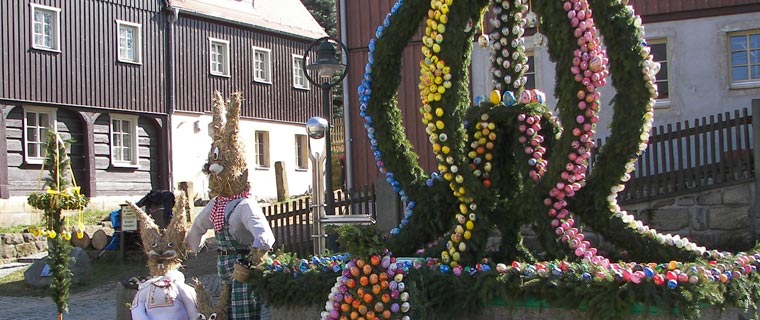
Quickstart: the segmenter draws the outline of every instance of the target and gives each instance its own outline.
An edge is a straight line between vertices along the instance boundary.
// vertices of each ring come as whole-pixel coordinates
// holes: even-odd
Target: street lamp
[[[304,74],[308,81],[314,85],[322,88],[323,104],[323,115],[327,122],[327,127],[324,134],[326,147],[325,154],[326,159],[325,172],[325,212],[330,215],[334,215],[334,199],[332,185],[332,166],[331,143],[331,133],[330,124],[332,117],[330,98],[330,94],[331,88],[341,82],[347,74],[346,68],[348,61],[347,55],[348,51],[344,44],[336,40],[329,37],[325,37],[316,40],[307,48],[304,57],[309,57],[309,52],[318,45],[316,62],[303,66],[305,70]],[[336,48],[343,51],[342,57],[345,63],[338,60]],[[311,77],[307,71],[316,72],[317,80]],[[306,64],[306,59],[302,59],[303,63]]]
[[[324,164],[326,150],[325,139],[325,132],[329,126],[326,119],[319,117],[312,117],[306,123],[306,128],[308,136],[309,157],[313,165],[312,172],[313,192],[311,209],[313,209],[312,216],[312,237],[314,254],[321,254],[325,247],[325,242],[322,221],[324,214],[322,206],[324,202],[324,178],[322,174]]]

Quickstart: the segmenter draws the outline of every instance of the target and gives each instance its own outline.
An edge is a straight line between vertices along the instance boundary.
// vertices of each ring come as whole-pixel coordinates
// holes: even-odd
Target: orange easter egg
[[[379,282],[379,278],[377,274],[371,274],[369,278],[370,283],[373,284],[377,284]]]
[[[361,314],[361,307],[363,307],[363,306],[360,299],[355,299],[352,303],[352,307],[355,309],[359,310]]]
[[[368,320],[372,320],[376,319],[375,313],[372,311],[368,311],[366,315],[367,319]]]
[[[357,259],[356,263],[355,263],[357,267],[361,268],[365,265],[365,261],[361,259]]]
[[[364,276],[362,276],[359,281],[360,285],[365,286],[367,286],[369,284],[369,280],[368,277]]]
[[[373,266],[376,266],[380,264],[380,257],[377,255],[373,255],[375,256],[372,256],[370,261]]]
[[[389,303],[391,298],[390,295],[391,294],[385,293],[381,296],[381,301],[384,303]]]
[[[350,311],[351,307],[351,305],[347,303],[343,303],[342,305],[341,303],[341,311],[342,313],[346,313]]]
[[[363,315],[367,315],[366,314],[368,311],[368,309],[366,305],[360,305],[358,309],[359,313]]]
[[[352,295],[347,293],[347,294],[344,295],[343,300],[345,303],[350,304],[354,299]]]
[[[350,315],[350,319],[355,320],[359,317],[359,313],[356,311],[352,311]]]
[[[354,288],[356,285],[356,281],[353,279],[348,279],[346,282],[347,287],[350,288]]]
[[[383,319],[390,319],[392,314],[391,315],[391,311],[386,309],[386,310],[383,311],[382,314]]]
[[[389,286],[389,282],[386,280],[384,280],[380,282],[381,288],[383,289],[387,289]]]
[[[382,272],[381,274],[380,272],[379,279],[380,281],[384,281],[388,280],[388,274],[384,272]]]
[[[381,286],[377,284],[376,284],[372,286],[372,293],[376,295],[380,294],[381,290]]]
[[[364,302],[367,303],[371,303],[373,300],[373,296],[370,294],[365,294],[363,298]]]
[[[370,275],[372,272],[372,267],[370,265],[366,264],[363,267],[363,273],[366,275]]]
[[[355,277],[359,276],[360,271],[359,268],[355,267],[351,267],[350,270],[351,275]]]

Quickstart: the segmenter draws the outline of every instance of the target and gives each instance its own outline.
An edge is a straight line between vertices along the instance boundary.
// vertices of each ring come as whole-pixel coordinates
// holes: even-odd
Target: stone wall
[[[36,237],[29,233],[12,233],[10,234],[0,234],[0,264],[3,264],[15,261],[19,258],[29,256],[41,252],[47,251],[48,245],[44,236]]]
[[[684,236],[705,247],[733,251],[747,250],[754,245],[754,230],[752,230],[751,215],[752,200],[755,189],[755,183],[744,183],[685,195],[645,202],[621,205],[624,209],[657,230],[662,233]]]

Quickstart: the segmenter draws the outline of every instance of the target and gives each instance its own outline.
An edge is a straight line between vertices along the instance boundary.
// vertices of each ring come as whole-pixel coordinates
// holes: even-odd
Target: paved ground
[[[117,301],[121,295],[130,294],[122,288],[118,278],[114,280],[87,291],[72,294],[69,298],[69,313],[64,315],[64,319],[79,320],[99,320],[128,319],[123,317],[119,317],[117,311]],[[57,315],[56,307],[50,297],[0,297],[0,319],[31,320],[55,319]],[[215,272],[215,244],[212,239],[209,243],[209,250],[196,256],[188,257],[187,266],[184,271],[188,284],[193,276],[197,276],[211,294],[219,293],[219,282]],[[0,277],[6,276],[16,271],[27,268],[36,259],[42,258],[47,254],[43,253],[39,255],[22,259],[16,262],[0,266]],[[131,297],[126,299],[126,302],[131,302]]]

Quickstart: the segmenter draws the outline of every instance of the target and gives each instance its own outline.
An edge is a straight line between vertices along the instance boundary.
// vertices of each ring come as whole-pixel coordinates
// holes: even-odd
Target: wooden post
[[[276,161],[275,164],[276,186],[277,198],[278,201],[283,201],[289,198],[289,192],[287,182],[287,178],[285,170],[285,164],[281,161]]]
[[[752,113],[752,123],[753,153],[754,159],[753,161],[755,185],[753,199],[753,204],[750,211],[750,215],[752,230],[755,240],[760,239],[760,189],[757,187],[760,186],[760,176],[757,171],[760,170],[760,147],[755,144],[760,144],[760,99],[753,99],[751,103]]]

